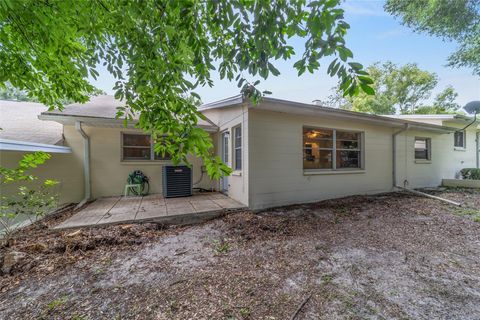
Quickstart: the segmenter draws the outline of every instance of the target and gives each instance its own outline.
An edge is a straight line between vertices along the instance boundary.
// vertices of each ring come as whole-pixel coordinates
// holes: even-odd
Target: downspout
[[[397,165],[397,141],[396,137],[400,134],[408,130],[409,128],[409,124],[405,122],[404,128],[392,134],[392,182],[394,189],[397,185],[397,169],[396,171]]]
[[[392,162],[393,168],[392,173],[393,189],[397,188],[401,190],[409,192],[417,195],[426,197],[438,200],[457,206],[461,206],[461,204],[450,200],[418,191],[399,186],[397,185],[396,170],[397,161],[396,156],[396,139],[397,135],[401,134],[409,129],[409,125],[410,124],[406,123],[404,128],[392,134],[392,149],[393,147],[392,155],[393,157]],[[478,145],[478,138],[477,140],[477,147]]]
[[[84,160],[83,158],[84,166],[84,185],[85,187],[83,200],[77,205],[77,208],[82,206],[91,199],[91,190],[90,167],[90,143],[89,136],[83,131],[81,121],[76,121],[75,126],[76,130],[80,133],[83,139],[84,149]]]

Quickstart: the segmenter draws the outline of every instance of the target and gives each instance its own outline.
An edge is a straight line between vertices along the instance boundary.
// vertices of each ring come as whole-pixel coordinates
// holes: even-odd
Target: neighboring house
[[[78,200],[78,196],[72,196],[76,191],[75,184],[82,182],[81,168],[79,169],[80,175],[76,178],[71,169],[73,157],[70,148],[63,145],[64,141],[62,132],[64,127],[60,124],[52,122],[48,123],[38,119],[38,115],[48,109],[45,105],[38,103],[26,102],[8,101],[0,100],[0,166],[12,168],[16,167],[24,154],[37,151],[42,151],[50,153],[52,157],[43,165],[33,170],[32,173],[42,179],[58,179],[61,183],[56,187],[61,195],[60,201],[65,202],[72,202]],[[17,192],[17,186],[13,184],[0,185],[0,194],[3,195],[9,193]]]
[[[356,194],[369,194],[392,191],[394,185],[411,188],[439,186],[443,178],[454,178],[462,168],[478,166],[478,122],[471,126],[463,134],[458,131],[472,121],[466,117],[451,116],[443,118],[433,115],[431,119],[378,116],[264,97],[260,104],[254,106],[240,95],[217,102],[203,105],[199,109],[210,121],[199,120],[199,126],[209,132],[215,144],[215,151],[233,170],[232,175],[213,182],[203,172],[201,160],[191,155],[195,187],[222,191],[253,209],[314,201]],[[65,198],[95,198],[123,194],[128,172],[141,169],[150,179],[150,192],[162,193],[162,167],[172,161],[154,155],[148,135],[134,128],[135,120],[125,128],[121,119],[115,119],[116,109],[121,103],[108,96],[100,96],[83,105],[75,104],[66,107],[64,111],[45,111],[38,117],[42,120],[63,124],[64,144],[72,149],[71,175],[83,177]]]

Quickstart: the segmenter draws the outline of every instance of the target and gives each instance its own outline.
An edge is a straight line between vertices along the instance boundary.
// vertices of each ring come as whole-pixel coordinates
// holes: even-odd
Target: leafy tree
[[[362,112],[378,114],[394,114],[397,110],[401,113],[414,113],[421,104],[422,101],[429,98],[438,81],[436,74],[422,70],[415,64],[407,64],[403,66],[398,66],[391,62],[386,62],[382,64],[376,63],[368,67],[367,70],[373,80],[373,85],[376,95],[369,95],[364,92],[356,96],[348,97],[344,97],[338,85],[335,89],[335,93],[328,101],[335,103],[341,108]]]
[[[35,98],[29,97],[26,92],[18,89],[14,87],[11,84],[7,83],[2,87],[0,83],[0,100],[8,100],[27,101],[31,101],[36,102],[39,101]]]
[[[385,10],[391,14],[401,19],[404,24],[418,32],[423,32],[446,39],[457,41],[459,43],[459,47],[457,51],[449,57],[449,65],[456,67],[471,67],[475,73],[480,76],[480,1],[476,0],[449,0],[421,1],[387,0],[385,6]]]
[[[199,96],[193,91],[200,86],[213,86],[212,71],[217,69],[221,78],[235,79],[245,95],[256,101],[263,95],[256,87],[258,82],[246,78],[276,76],[280,73],[275,66],[276,60],[292,58],[295,53],[289,42],[293,37],[306,40],[300,59],[294,65],[299,75],[317,70],[320,65],[319,60],[327,55],[335,57],[328,69],[328,74],[341,78],[341,89],[351,96],[363,90],[372,93],[369,79],[361,64],[350,61],[354,54],[345,46],[345,36],[349,26],[343,19],[344,12],[340,7],[341,0],[308,1],[304,0],[253,1],[247,0],[139,0],[135,1],[117,0],[80,1],[40,0],[2,0],[0,4],[0,83],[10,82],[15,87],[27,92],[52,108],[62,108],[62,98],[84,103],[94,89],[87,79],[89,74],[94,78],[98,76],[97,65],[102,62],[117,81],[114,87],[116,98],[125,100],[126,106],[119,109],[119,115],[127,121],[132,120],[134,113],[140,113],[138,127],[161,138],[155,148],[157,152],[171,154],[174,162],[187,161],[186,154],[192,153],[202,157],[211,178],[217,178],[232,171],[212,155],[213,145],[207,133],[196,127],[197,119],[202,117],[193,103],[185,95]]]
[[[446,88],[436,96],[434,102],[432,106],[421,106],[415,110],[415,114],[451,114],[456,113],[460,110],[461,106],[457,103],[455,101],[458,96],[458,94],[453,87],[449,86]]]
[[[50,210],[56,207],[58,202],[58,195],[53,191],[53,187],[59,183],[57,181],[48,179],[41,181],[35,176],[27,173],[30,169],[35,168],[41,165],[52,156],[44,152],[36,152],[31,154],[26,154],[19,162],[17,168],[12,168],[0,167],[0,185],[3,187],[9,184],[17,184],[17,192],[13,194],[2,193],[0,200],[0,224],[2,225],[7,236],[11,234],[14,229],[15,223],[22,222],[18,220],[26,218],[31,219],[42,217]]]
[[[39,99],[34,96],[30,96],[27,92],[14,87],[8,82],[4,83],[4,84],[0,83],[0,100],[9,100],[22,101],[35,102],[39,102]],[[94,88],[92,92],[88,94],[89,97],[107,94],[101,89]],[[75,102],[70,99],[60,99],[61,103],[64,105],[69,104]]]

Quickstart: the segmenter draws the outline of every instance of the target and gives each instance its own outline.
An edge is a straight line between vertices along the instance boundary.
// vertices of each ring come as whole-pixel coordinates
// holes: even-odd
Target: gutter
[[[74,123],[76,130],[80,133],[83,139],[84,149],[84,184],[85,188],[84,195],[84,199],[78,204],[76,208],[78,208],[82,206],[91,199],[91,187],[90,164],[90,140],[88,135],[83,131],[82,126],[82,122],[78,121]]]
[[[396,171],[397,165],[397,141],[396,137],[400,134],[410,129],[410,124],[405,122],[404,127],[404,128],[400,130],[393,133],[392,138],[392,183],[394,188],[397,187],[397,169]]]

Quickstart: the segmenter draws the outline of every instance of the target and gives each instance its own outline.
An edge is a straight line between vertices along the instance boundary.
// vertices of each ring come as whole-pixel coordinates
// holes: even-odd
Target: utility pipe
[[[404,128],[392,134],[392,181],[393,187],[397,187],[397,173],[396,169],[397,165],[397,145],[396,140],[397,142],[396,136],[408,130],[410,125],[407,123],[405,123]]]
[[[76,208],[83,206],[87,202],[91,199],[91,193],[90,158],[90,141],[89,137],[82,128],[82,124],[79,120],[75,124],[76,130],[80,133],[83,139],[84,149],[84,177],[84,187],[85,187],[83,200],[78,204]]]
[[[442,201],[456,206],[461,206],[461,204],[457,202],[443,198],[425,193],[419,191],[406,188],[398,186],[395,187],[397,188],[417,195],[426,197]]]

